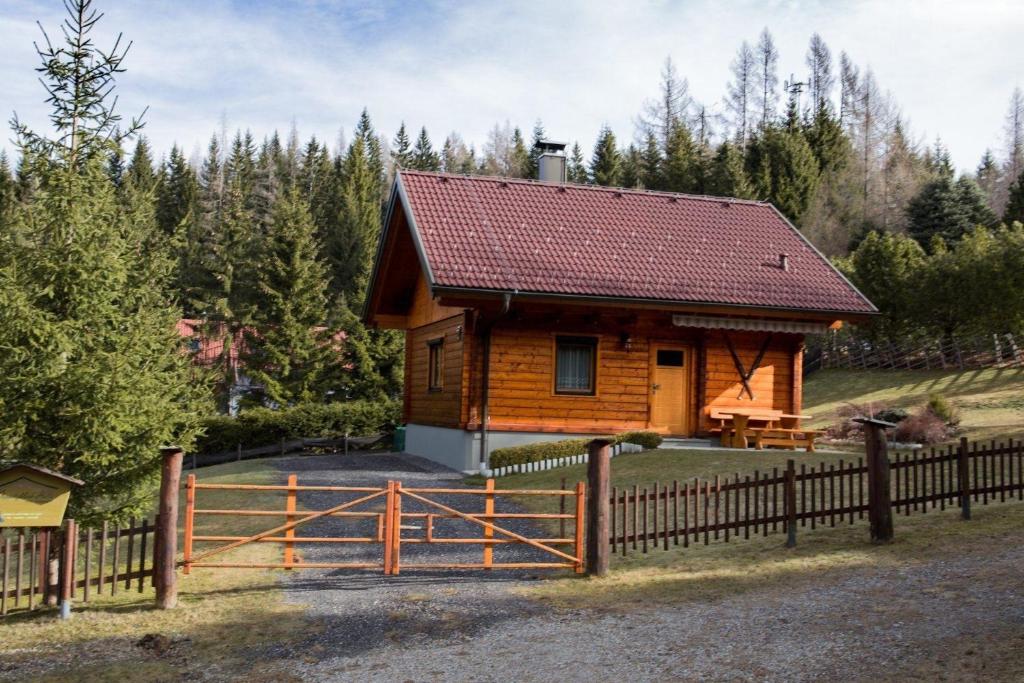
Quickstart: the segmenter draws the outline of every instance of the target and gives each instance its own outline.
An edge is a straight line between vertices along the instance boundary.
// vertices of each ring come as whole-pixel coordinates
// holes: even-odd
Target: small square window
[[[596,384],[596,355],[597,339],[592,337],[568,337],[558,336],[556,340],[555,367],[555,394],[594,395]]]
[[[441,391],[443,388],[443,373],[444,369],[443,348],[443,339],[436,339],[428,342],[428,391]]]
[[[675,350],[659,349],[657,352],[657,365],[661,367],[682,367],[684,364],[684,353],[680,350]]]

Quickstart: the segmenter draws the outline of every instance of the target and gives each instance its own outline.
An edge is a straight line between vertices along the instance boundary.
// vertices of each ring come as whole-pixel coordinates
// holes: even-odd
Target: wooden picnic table
[[[809,419],[813,416],[807,415],[785,414],[780,411],[752,408],[732,408],[716,410],[714,415],[719,415],[731,419],[732,423],[731,427],[723,426],[722,441],[736,448],[747,448],[749,444],[747,430],[756,428],[751,423],[755,423],[757,428],[768,430],[776,427],[775,422],[779,423],[778,428],[784,430],[798,430],[800,419]]]

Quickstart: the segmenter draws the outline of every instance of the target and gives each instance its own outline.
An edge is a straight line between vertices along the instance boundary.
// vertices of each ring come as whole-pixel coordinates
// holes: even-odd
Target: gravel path
[[[711,681],[1024,680],[1024,585],[1024,548],[1019,544],[1000,545],[994,538],[989,547],[979,545],[950,560],[931,559],[890,568],[836,572],[782,591],[754,591],[719,601],[636,608],[627,614],[555,609],[517,595],[510,589],[529,584],[534,575],[508,572],[408,572],[388,579],[377,573],[299,572],[287,578],[288,599],[309,605],[310,617],[323,627],[299,659],[284,654],[292,671],[305,680],[346,681],[527,681],[686,680]],[[348,460],[297,458],[281,467],[299,472],[300,482],[376,484],[393,477],[408,486],[458,483],[458,475],[419,460],[395,456],[354,456]],[[476,561],[480,547],[421,546],[415,550],[437,559]],[[354,556],[355,548],[323,545],[303,552],[308,560]],[[299,500],[310,509],[331,501],[311,496]],[[531,557],[537,550],[517,548],[520,557]]]

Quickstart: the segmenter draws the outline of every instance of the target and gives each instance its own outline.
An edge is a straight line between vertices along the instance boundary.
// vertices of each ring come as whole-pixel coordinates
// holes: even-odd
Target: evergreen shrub
[[[400,418],[400,406],[396,401],[384,400],[325,404],[302,404],[283,409],[255,408],[243,411],[236,417],[219,415],[206,418],[203,422],[204,435],[197,442],[196,453],[212,453],[230,450],[242,443],[243,448],[270,445],[283,439],[316,438],[339,438],[348,433],[351,437],[393,431]]]

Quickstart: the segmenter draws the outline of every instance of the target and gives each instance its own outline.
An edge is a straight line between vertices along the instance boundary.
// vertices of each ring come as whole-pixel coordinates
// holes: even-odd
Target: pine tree
[[[190,449],[197,431],[203,387],[195,382],[175,328],[180,314],[164,295],[172,260],[162,253],[139,254],[137,236],[156,231],[151,203],[144,211],[126,210],[106,170],[108,157],[123,140],[110,104],[114,76],[122,70],[122,50],[98,51],[88,35],[99,19],[87,0],[70,1],[63,45],[56,47],[48,39],[40,53],[57,136],[49,139],[16,122],[15,135],[20,152],[33,160],[32,174],[38,186],[28,203],[16,206],[14,220],[25,240],[0,257],[0,387],[0,450],[6,457],[34,462],[85,481],[73,490],[68,514],[83,522],[130,516],[150,510],[160,467],[159,447],[173,442]],[[127,130],[138,130],[137,120]]]
[[[589,178],[582,150],[578,142],[574,142],[567,163],[567,180],[572,183],[585,184],[589,181]]]
[[[1016,222],[1024,223],[1024,172],[1023,170],[1014,183],[1010,188],[1006,209],[1003,215],[1003,222],[1009,226]]]
[[[246,372],[256,384],[261,385],[267,398],[280,406],[323,399],[340,365],[340,349],[328,327],[327,266],[319,258],[314,224],[305,201],[296,189],[292,189],[279,196],[273,207],[269,226],[256,250],[261,265],[254,285],[261,301],[252,321],[255,331],[246,335],[244,361]]]
[[[397,168],[411,168],[412,160],[411,145],[409,137],[406,131],[405,124],[403,120],[393,142],[391,156],[393,165]],[[363,147],[365,156],[365,141]]]
[[[423,171],[438,171],[440,166],[440,160],[438,156],[434,151],[426,129],[422,127],[413,150],[410,164],[410,168]]]
[[[622,164],[620,152],[617,148],[614,134],[606,124],[599,133],[590,165],[590,178],[594,184],[608,186],[617,186],[621,184]]]
[[[770,201],[793,222],[799,224],[812,199],[818,184],[819,176],[818,165],[813,152],[804,135],[795,112],[795,101],[791,100],[786,124],[769,124],[751,141],[747,158],[747,167],[757,196]]]

